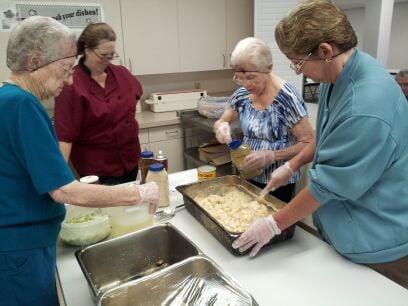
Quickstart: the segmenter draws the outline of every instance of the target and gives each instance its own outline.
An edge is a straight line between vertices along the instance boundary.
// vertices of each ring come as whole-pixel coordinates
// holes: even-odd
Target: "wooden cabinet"
[[[167,157],[169,167],[168,172],[171,173],[180,171],[184,170],[183,157],[183,142],[181,126],[179,125],[170,125],[139,130],[139,138],[142,151],[146,149],[153,151],[156,155],[159,150],[162,150],[164,155]]]
[[[125,56],[124,65],[135,74],[151,74],[175,72],[179,70],[179,59],[177,17],[177,0],[121,0],[121,11],[123,34],[124,40],[123,40]]]
[[[226,0],[178,0],[178,16],[179,34],[180,56],[180,72],[190,71],[215,70],[226,68]]]

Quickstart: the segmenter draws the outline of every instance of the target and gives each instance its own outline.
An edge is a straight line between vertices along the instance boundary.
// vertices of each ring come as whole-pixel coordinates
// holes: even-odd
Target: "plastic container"
[[[91,184],[99,184],[99,177],[95,175],[88,175],[90,176],[81,177],[79,181],[82,183]]]
[[[150,165],[156,162],[154,158],[153,153],[152,151],[143,151],[140,153],[138,165],[140,172],[141,170],[140,183],[142,184],[146,182],[146,178],[149,168]]]
[[[159,190],[159,207],[165,207],[169,205],[169,188],[168,175],[165,169],[164,170],[164,165],[159,163],[155,163],[155,164],[150,165],[148,173],[146,178],[146,182],[156,182],[158,186]]]
[[[156,156],[155,160],[158,164],[159,163],[163,164],[166,171],[168,171],[168,160],[164,155],[162,150],[158,150],[157,156]]]
[[[208,118],[216,119],[220,118],[229,104],[229,97],[218,97],[204,96],[199,99],[199,100],[197,104],[197,109],[200,115],[204,116]]]
[[[233,141],[229,143],[230,150],[231,160],[234,165],[240,173],[241,176],[246,179],[250,179],[263,173],[265,169],[257,169],[250,171],[246,171],[242,169],[242,163],[246,156],[250,154],[252,151],[247,144],[242,144],[240,140],[233,140]]]
[[[110,223],[112,228],[111,235],[112,237],[116,237],[148,227],[153,225],[153,215],[149,213],[149,204],[144,203],[134,206],[125,206],[113,207],[107,208],[107,212],[110,218]]]
[[[69,205],[66,203],[67,211],[66,217],[61,226],[60,237],[65,243],[76,246],[83,246],[93,244],[102,240],[109,236],[111,229],[108,216],[102,213],[100,209],[89,208]]]

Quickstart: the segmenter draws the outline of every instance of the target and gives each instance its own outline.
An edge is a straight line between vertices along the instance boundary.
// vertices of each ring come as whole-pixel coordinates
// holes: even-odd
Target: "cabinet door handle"
[[[178,130],[174,130],[172,131],[166,131],[165,133],[167,138],[173,138],[178,136],[179,135],[179,131]]]
[[[133,71],[132,66],[132,62],[130,56],[129,59],[129,69],[131,73],[133,72],[132,69]]]
[[[226,65],[226,56],[227,55],[223,54],[223,66],[225,69]]]

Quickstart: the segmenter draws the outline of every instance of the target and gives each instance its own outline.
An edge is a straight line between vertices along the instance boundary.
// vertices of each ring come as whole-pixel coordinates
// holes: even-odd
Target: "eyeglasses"
[[[60,64],[59,65],[65,69],[63,70],[68,70],[59,63],[60,60],[71,58],[77,58],[77,54],[74,55],[70,55],[65,57],[59,58],[57,59],[44,64],[38,67],[35,67],[35,69],[27,70],[30,71],[35,71],[39,69],[54,63]],[[71,74],[72,76],[72,68],[73,67],[69,68]]]
[[[239,70],[241,71],[234,71],[233,81],[238,85],[243,86],[245,83],[249,85],[252,85],[258,82],[259,80],[259,74],[269,74],[269,72],[253,71],[245,71]],[[246,76],[247,73],[255,73],[251,75]]]
[[[302,69],[304,65],[307,61],[320,61],[325,60],[328,62],[329,62],[333,59],[351,49],[349,49],[342,51],[335,55],[329,60],[325,59],[319,59],[321,58],[315,59],[310,59],[310,57],[316,49],[316,48],[311,52],[303,59],[297,59],[289,58],[290,62],[291,60],[290,67],[290,68],[294,70],[297,73],[295,74],[300,74]],[[294,61],[299,61],[296,63],[292,62]]]
[[[66,79],[70,79],[72,77],[73,73],[73,66],[66,67],[60,63],[58,62],[56,62],[58,65],[59,66],[63,69],[64,73],[64,78]]]
[[[306,61],[308,61],[313,52],[311,52],[303,59],[299,60],[299,62],[295,63],[291,62],[290,64],[290,68],[296,72],[296,74],[300,74],[301,72],[301,70],[304,65]]]
[[[119,55],[115,52],[108,54],[100,54],[93,50],[93,49],[89,49],[102,61],[106,61],[113,60],[119,58]]]

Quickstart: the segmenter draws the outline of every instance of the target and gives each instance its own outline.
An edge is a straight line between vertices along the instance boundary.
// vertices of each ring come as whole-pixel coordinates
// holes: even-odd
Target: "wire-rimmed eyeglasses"
[[[90,49],[100,60],[105,61],[113,60],[119,58],[119,55],[115,52],[108,54],[100,54],[94,50],[92,49]]]

